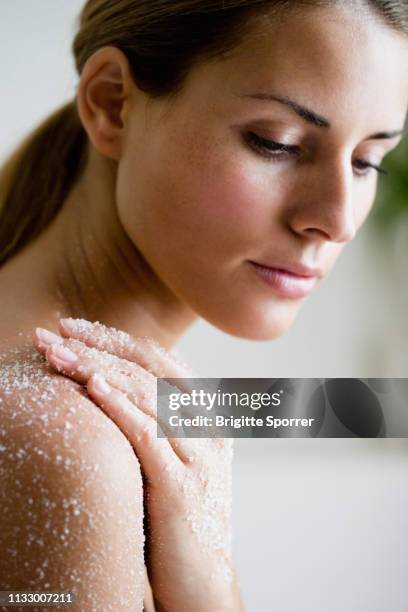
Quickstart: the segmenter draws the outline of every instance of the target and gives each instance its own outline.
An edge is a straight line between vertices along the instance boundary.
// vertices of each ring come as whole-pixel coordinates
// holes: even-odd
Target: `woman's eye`
[[[300,152],[300,147],[293,145],[287,145],[271,140],[265,139],[252,132],[248,132],[247,136],[247,140],[251,148],[255,150],[269,161],[277,161],[292,156],[299,156]],[[357,169],[363,172],[356,172],[356,175],[360,178],[365,178],[369,176],[374,169],[379,174],[387,175],[388,171],[381,167],[361,159],[356,159],[354,162]]]
[[[372,170],[374,170],[378,173],[385,175],[389,172],[380,166],[375,165],[360,159],[356,159],[355,162],[357,165],[357,167],[365,171],[361,173],[358,172],[357,175],[361,178],[368,177],[370,174]]]
[[[298,155],[300,150],[298,146],[294,145],[287,145],[271,140],[265,139],[250,131],[247,135],[247,140],[250,146],[266,158],[272,161],[281,159],[288,156]]]

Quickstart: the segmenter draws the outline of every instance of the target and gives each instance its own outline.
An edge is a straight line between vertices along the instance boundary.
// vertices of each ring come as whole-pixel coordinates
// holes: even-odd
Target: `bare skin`
[[[143,596],[143,491],[138,458],[126,437],[73,380],[64,379],[36,359],[37,354],[30,341],[36,326],[58,332],[58,317],[79,317],[124,330],[134,337],[147,334],[169,350],[199,316],[234,336],[263,340],[275,338],[289,329],[304,299],[283,299],[255,276],[249,260],[267,263],[296,262],[319,268],[319,284],[328,273],[345,245],[353,238],[370,211],[376,191],[376,173],[361,162],[378,165],[402,138],[375,138],[371,135],[403,129],[408,102],[407,39],[370,18],[359,19],[348,7],[316,9],[285,17],[278,23],[259,23],[252,37],[223,60],[195,67],[179,99],[152,101],[133,82],[125,55],[113,47],[102,48],[87,61],[78,86],[78,109],[91,146],[85,173],[72,190],[60,215],[44,234],[0,270],[0,352],[11,351],[2,360],[0,395],[2,411],[1,442],[7,440],[7,452],[2,452],[2,490],[9,503],[1,502],[1,522],[7,524],[5,547],[16,552],[0,568],[6,583],[44,587],[46,583],[72,584],[71,574],[78,577],[84,604],[79,609],[140,609]],[[73,523],[70,535],[75,556],[68,562],[63,538],[56,545],[54,532],[64,536],[64,500],[71,490],[79,491],[77,501],[86,516],[101,516],[98,528]],[[256,92],[272,92],[292,98],[330,120],[331,129],[310,124],[284,104],[245,97]],[[41,575],[42,544],[27,545],[21,525],[45,538],[46,515],[41,504],[45,497],[62,510],[53,514],[47,549],[49,571]],[[299,155],[285,155],[271,163],[244,138],[250,133],[299,148]],[[108,584],[123,585],[124,601],[118,605]],[[103,463],[96,475],[85,468],[113,454],[116,461]],[[46,492],[39,496],[32,487],[33,472]],[[72,420],[67,446],[63,425]],[[105,560],[92,571],[92,557]],[[66,469],[68,459],[76,458],[75,469]],[[47,459],[34,450],[40,443]],[[13,508],[23,509],[18,523]],[[20,503],[32,496],[34,506]],[[103,497],[104,487],[116,495]],[[55,420],[42,418],[43,414],[55,414]],[[124,565],[134,570],[132,581]],[[27,568],[16,561],[27,558]]]

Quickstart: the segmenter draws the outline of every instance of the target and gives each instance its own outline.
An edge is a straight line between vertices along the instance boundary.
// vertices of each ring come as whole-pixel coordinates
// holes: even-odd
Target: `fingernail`
[[[54,346],[56,347],[52,349],[52,354],[63,361],[71,363],[77,361],[78,357],[75,353],[68,348],[64,346]]]
[[[61,318],[60,321],[63,326],[68,332],[73,333],[90,332],[93,328],[93,324],[85,319]]]
[[[36,328],[35,332],[37,336],[43,343],[51,345],[52,344],[60,344],[65,340],[59,336],[55,334],[54,333],[42,328]]]
[[[93,377],[93,382],[95,390],[99,393],[103,395],[104,395],[108,394],[111,390],[110,386],[102,375],[98,373],[96,373]]]

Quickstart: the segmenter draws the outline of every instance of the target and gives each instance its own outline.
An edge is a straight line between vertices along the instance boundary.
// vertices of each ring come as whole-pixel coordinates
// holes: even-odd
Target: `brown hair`
[[[89,57],[101,47],[111,45],[120,49],[127,57],[135,82],[152,97],[173,96],[180,90],[189,71],[197,61],[217,57],[238,45],[245,36],[254,17],[263,14],[274,14],[297,5],[322,6],[333,5],[327,0],[304,0],[296,3],[291,0],[170,0],[88,0],[80,13],[77,33],[71,46],[79,76]],[[87,160],[88,139],[78,114],[76,98],[59,108],[29,134],[0,169],[0,266],[40,234],[59,212],[71,188],[82,172]],[[408,33],[408,7],[405,0],[361,0],[360,6],[369,8],[385,24],[400,32]]]

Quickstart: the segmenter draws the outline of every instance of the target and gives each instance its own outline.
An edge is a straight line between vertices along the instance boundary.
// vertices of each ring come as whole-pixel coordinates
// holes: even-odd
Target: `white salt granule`
[[[68,318],[67,321],[69,323],[75,324],[75,328],[77,332],[81,333],[81,334],[89,332],[93,330],[93,326],[92,323],[84,319],[79,318],[75,319],[71,318]]]

